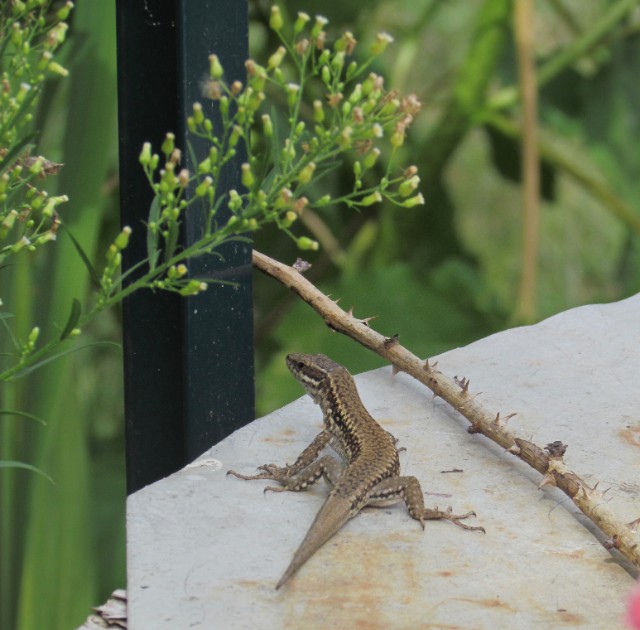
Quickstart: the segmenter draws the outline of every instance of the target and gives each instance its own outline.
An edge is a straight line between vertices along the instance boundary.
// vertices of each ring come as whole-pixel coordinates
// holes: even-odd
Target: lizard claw
[[[485,528],[481,526],[470,526],[460,522],[462,520],[467,518],[471,516],[476,516],[476,514],[473,510],[463,515],[454,515],[448,512],[445,518],[463,529],[471,531],[480,531],[486,534]]]
[[[421,516],[419,520],[424,530],[424,520],[448,520],[460,528],[471,531],[480,531],[483,533],[487,533],[483,526],[469,526],[459,521],[461,521],[472,516],[476,516],[475,512],[471,511],[461,515],[452,514],[452,510],[450,507],[445,511],[439,510],[438,508],[430,509],[426,508]]]

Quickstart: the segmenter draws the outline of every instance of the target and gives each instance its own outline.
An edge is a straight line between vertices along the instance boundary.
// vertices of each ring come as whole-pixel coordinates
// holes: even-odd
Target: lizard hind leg
[[[466,525],[460,521],[476,515],[473,511],[458,515],[452,513],[451,508],[445,511],[434,508],[425,508],[424,503],[424,498],[418,479],[412,476],[399,476],[385,479],[374,488],[369,499],[371,505],[383,505],[395,502],[404,501],[412,518],[419,521],[424,530],[426,520],[448,520],[462,529],[486,533],[483,527]]]

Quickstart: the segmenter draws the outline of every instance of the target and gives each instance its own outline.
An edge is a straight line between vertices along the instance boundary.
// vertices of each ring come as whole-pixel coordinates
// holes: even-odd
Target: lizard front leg
[[[327,455],[318,459],[318,455],[331,439],[331,434],[324,429],[304,450],[292,465],[281,467],[274,464],[267,464],[257,467],[264,472],[248,476],[230,470],[226,473],[244,480],[266,479],[278,481],[283,487],[266,487],[265,490],[280,491],[297,491],[304,490],[323,476],[332,486],[336,482],[342,470],[340,463],[333,457]]]
[[[447,520],[466,530],[479,531],[486,533],[483,527],[469,526],[459,521],[477,515],[472,511],[461,515],[453,514],[450,507],[446,512],[435,508],[425,508],[423,493],[417,478],[412,476],[399,476],[385,479],[376,485],[370,492],[368,504],[381,506],[404,501],[412,518],[419,521],[424,530],[426,520]]]

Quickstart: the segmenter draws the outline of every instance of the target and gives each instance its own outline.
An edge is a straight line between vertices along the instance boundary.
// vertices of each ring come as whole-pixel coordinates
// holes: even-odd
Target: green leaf
[[[149,266],[151,270],[155,269],[160,252],[158,248],[158,232],[155,233],[147,227],[147,254],[149,262]],[[149,214],[149,224],[158,222],[160,214],[160,206],[159,197],[155,196],[151,204]]]
[[[76,239],[68,228],[64,228],[66,232],[70,238],[77,252],[82,260],[90,275],[92,281],[96,286],[100,287],[100,277],[95,269],[88,256],[87,256],[79,242]]]
[[[72,304],[71,312],[68,320],[60,336],[60,341],[65,340],[71,333],[76,326],[80,318],[81,313],[82,309],[80,302],[74,297]]]
[[[17,416],[26,418],[34,420],[42,424],[42,425],[46,425],[46,422],[42,419],[32,414],[16,410],[0,409],[0,415],[4,415]]]
[[[43,476],[47,479],[53,484],[55,484],[52,478],[41,470],[36,467],[32,465],[17,461],[9,460],[0,460],[0,468],[20,468],[32,471],[37,473]]]

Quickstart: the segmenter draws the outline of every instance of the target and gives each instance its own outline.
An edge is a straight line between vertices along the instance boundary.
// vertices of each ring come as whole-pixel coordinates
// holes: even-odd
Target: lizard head
[[[294,353],[287,356],[286,361],[288,368],[296,378],[300,381],[311,396],[315,399],[323,385],[330,378],[332,374],[338,371],[346,371],[344,367],[324,355],[318,354],[304,354]]]

